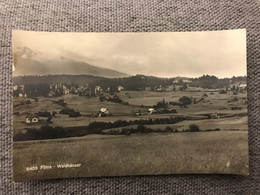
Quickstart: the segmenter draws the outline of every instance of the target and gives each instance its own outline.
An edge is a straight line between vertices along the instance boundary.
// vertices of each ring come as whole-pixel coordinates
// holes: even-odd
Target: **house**
[[[103,117],[110,116],[111,114],[108,108],[101,108],[98,114],[98,116]]]
[[[173,84],[181,84],[185,83],[188,84],[192,82],[191,80],[187,79],[175,79],[174,81],[173,79]]]
[[[141,116],[141,112],[137,111],[133,113],[135,114],[133,115],[137,116]]]
[[[27,115],[25,118],[25,122],[28,124],[34,123],[38,123],[39,121],[39,116],[35,114],[29,114],[31,115]]]
[[[101,94],[102,92],[102,88],[99,86],[95,86],[95,95]]]
[[[166,88],[162,87],[162,85],[159,86],[154,88],[156,88],[156,91],[161,92],[165,91],[165,89]]]
[[[214,113],[210,115],[211,118],[216,119],[220,118],[220,115],[218,113]]]
[[[118,86],[118,90],[119,92],[123,90],[125,88],[121,86]]]
[[[62,85],[62,87],[63,91],[67,89],[66,85]]]
[[[242,83],[241,84],[240,83],[238,87],[240,88],[238,89],[246,89],[247,85],[246,83]]]
[[[65,95],[70,94],[70,90],[66,88],[63,92],[64,94]]]
[[[156,112],[157,111],[153,108],[150,108],[146,111],[148,111],[148,114],[152,114]]]
[[[55,97],[55,92],[51,91],[48,93],[48,97]]]
[[[18,97],[19,96],[20,97],[24,97],[24,94],[23,93],[19,93]]]
[[[183,79],[182,82],[188,84],[192,82],[191,80],[187,79]]]
[[[19,85],[18,88],[22,91],[24,91],[24,85]]]

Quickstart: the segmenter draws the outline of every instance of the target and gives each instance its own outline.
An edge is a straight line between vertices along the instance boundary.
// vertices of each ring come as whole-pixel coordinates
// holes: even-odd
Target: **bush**
[[[200,131],[199,126],[195,124],[191,124],[190,126],[189,124],[189,131],[194,132]]]
[[[242,107],[231,107],[231,110],[242,110]]]
[[[157,102],[156,106],[155,104],[154,107],[155,108],[167,108],[168,107],[168,103],[164,101],[166,100],[164,99],[161,101]]]
[[[236,97],[231,98],[228,102],[231,102],[238,101],[238,98]]]
[[[138,125],[137,127],[137,131],[141,133],[144,133],[146,129],[147,128],[143,125]]]
[[[41,111],[37,113],[39,117],[50,117],[51,115],[51,113],[46,111]]]
[[[76,112],[72,109],[68,108],[65,108],[63,109],[59,112],[60,114],[69,115],[69,117],[76,117],[80,116],[80,112]]]
[[[73,112],[69,114],[69,117],[79,117],[80,116],[80,112]]]
[[[64,128],[60,127],[53,127],[46,125],[48,126],[43,126],[39,129],[34,129],[36,128],[31,129],[27,129],[26,133],[20,133],[15,135],[13,139],[15,140],[13,141],[17,141],[34,140],[49,139],[53,139],[67,137],[67,132]]]
[[[171,105],[176,106],[176,105],[179,106],[180,104],[181,103],[177,102],[172,101],[168,103]]]
[[[165,109],[158,111],[158,113],[163,114],[176,113],[177,113],[177,110],[175,109]]]
[[[184,106],[188,105],[192,103],[192,99],[186,96],[184,96],[180,98],[179,101],[183,106]]]
[[[219,93],[220,94],[226,94],[228,92],[226,91],[223,89],[224,90],[220,90]]]
[[[174,132],[173,128],[169,126],[167,126],[164,131],[167,132]]]
[[[53,111],[52,114],[52,116],[56,116],[57,112],[55,111]]]
[[[62,99],[55,101],[53,99],[53,103],[57,103],[55,104],[62,106],[66,106],[68,104],[64,102],[64,99]]]

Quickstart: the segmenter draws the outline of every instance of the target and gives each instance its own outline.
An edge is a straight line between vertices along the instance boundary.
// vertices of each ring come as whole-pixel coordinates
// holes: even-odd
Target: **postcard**
[[[248,140],[247,92],[246,29],[199,32],[160,32],[138,33],[80,33],[38,32],[14,30],[13,37],[13,180],[17,182],[31,180],[85,177],[177,174],[228,174],[249,175]]]

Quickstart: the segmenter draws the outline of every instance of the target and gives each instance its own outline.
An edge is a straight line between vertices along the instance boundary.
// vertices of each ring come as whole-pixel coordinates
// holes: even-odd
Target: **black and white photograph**
[[[85,177],[181,174],[224,174],[249,175],[248,144],[247,85],[246,40],[246,29],[232,30],[191,32],[93,33],[40,32],[12,30],[13,71],[13,180],[17,182],[32,180]]]

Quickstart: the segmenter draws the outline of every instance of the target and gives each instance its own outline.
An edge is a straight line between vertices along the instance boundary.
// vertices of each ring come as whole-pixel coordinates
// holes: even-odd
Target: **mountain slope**
[[[15,70],[13,73],[14,76],[31,75],[42,75],[61,74],[65,74],[76,75],[81,74],[97,76],[109,78],[126,77],[130,75],[123,73],[111,69],[98,67],[87,63],[86,62],[69,59],[63,57],[59,59],[51,60],[47,58],[44,58],[48,60],[40,60],[32,56],[16,53],[15,55],[14,53],[14,60]]]

